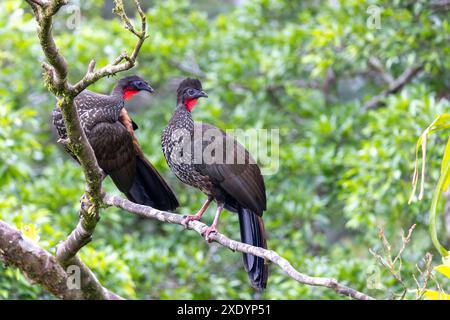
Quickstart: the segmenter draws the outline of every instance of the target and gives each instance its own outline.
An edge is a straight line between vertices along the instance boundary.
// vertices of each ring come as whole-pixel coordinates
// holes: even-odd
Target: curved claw
[[[216,233],[218,232],[216,226],[212,225],[205,230],[202,235],[208,243],[212,242],[212,238],[211,240],[209,237],[211,233]]]
[[[201,220],[202,217],[204,213],[208,207],[212,200],[212,198],[208,197],[208,198],[202,206],[200,210],[194,215],[185,215],[181,223],[185,228],[188,228],[188,225],[190,221],[196,221]]]
[[[202,218],[196,215],[185,215],[181,223],[184,227],[186,230],[188,227],[188,225],[190,221],[197,221],[201,219]]]

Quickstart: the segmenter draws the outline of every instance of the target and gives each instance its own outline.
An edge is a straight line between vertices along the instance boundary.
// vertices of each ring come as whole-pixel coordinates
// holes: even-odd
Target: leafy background
[[[317,276],[334,277],[348,285],[378,298],[390,298],[401,289],[384,268],[379,268],[367,249],[380,250],[379,228],[384,227],[387,238],[396,240],[401,230],[417,224],[412,240],[403,257],[403,273],[408,284],[414,288],[412,274],[428,250],[436,256],[427,232],[427,218],[432,188],[439,174],[439,158],[445,144],[445,132],[429,143],[427,184],[424,201],[407,204],[411,186],[415,143],[422,130],[449,107],[450,29],[448,12],[435,12],[427,1],[291,1],[283,0],[213,1],[142,1],[148,17],[150,37],[142,49],[137,67],[131,71],[145,77],[158,92],[152,99],[140,95],[128,105],[140,129],[136,132],[146,154],[174,188],[183,206],[177,211],[181,214],[196,212],[204,198],[200,192],[184,186],[168,171],[160,147],[160,135],[174,108],[176,82],[186,76],[201,76],[210,98],[199,103],[193,117],[223,128],[263,128],[280,130],[280,167],[276,174],[265,177],[268,194],[268,210],[264,216],[270,247],[288,259],[302,272]],[[0,219],[19,227],[50,251],[77,223],[77,209],[84,180],[80,168],[56,145],[50,117],[55,101],[42,84],[40,65],[43,59],[31,13],[23,1],[3,0],[0,8]],[[93,240],[80,255],[107,288],[128,298],[155,299],[248,299],[254,297],[241,264],[241,255],[203,241],[194,232],[180,232],[179,226],[141,220],[116,209],[104,210]],[[70,79],[75,80],[82,76],[90,59],[95,57],[99,66],[106,64],[121,50],[132,47],[135,40],[111,14],[112,1],[74,1],[56,17],[54,26],[57,42],[70,65]],[[330,290],[299,285],[272,266],[267,290],[262,299],[342,299]],[[368,62],[371,57],[378,58],[386,72],[395,78],[414,63],[423,63],[424,71],[401,91],[388,97],[382,107],[364,112],[363,104],[387,87],[378,73],[371,71]],[[26,280],[19,271],[0,265],[0,299],[52,299],[50,295]],[[220,230],[234,239],[239,237],[237,217],[229,213],[222,216]],[[369,5],[381,8],[381,29],[368,28]],[[100,92],[110,91],[118,77],[98,81],[91,89]],[[69,28],[75,6],[81,8],[81,20],[76,29]],[[366,283],[374,271],[381,288],[373,289]],[[440,223],[440,234],[448,234],[445,223]],[[108,179],[104,188],[117,193]],[[205,222],[211,222],[213,214],[209,212]]]

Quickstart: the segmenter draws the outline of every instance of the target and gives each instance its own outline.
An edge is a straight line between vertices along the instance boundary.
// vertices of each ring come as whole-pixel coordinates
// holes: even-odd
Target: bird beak
[[[155,91],[151,86],[147,85],[147,86],[142,89],[142,90],[147,91],[150,93],[154,93]]]
[[[196,98],[204,97],[207,98],[208,96],[204,91],[200,91],[196,94]]]

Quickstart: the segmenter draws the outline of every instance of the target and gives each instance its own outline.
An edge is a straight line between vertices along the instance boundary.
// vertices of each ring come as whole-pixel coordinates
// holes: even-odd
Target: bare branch
[[[89,64],[87,70],[87,74],[93,73],[95,68],[96,62],[96,60],[94,59],[92,59]]]
[[[84,280],[91,285],[85,286],[89,292],[98,292],[100,287],[92,284],[98,283],[93,274],[82,263],[76,256],[77,252],[90,241],[99,218],[99,210],[102,205],[101,187],[104,176],[102,171],[99,167],[93,151],[82,129],[74,103],[74,98],[90,85],[102,78],[131,68],[135,65],[137,56],[141,47],[147,36],[145,15],[141,8],[138,0],[134,0],[137,9],[141,20],[141,31],[137,32],[124,12],[122,0],[116,0],[116,11],[121,17],[130,31],[139,38],[129,58],[127,54],[122,54],[111,64],[95,72],[95,60],[91,61],[87,68],[87,72],[83,79],[74,86],[69,83],[67,77],[69,72],[67,62],[56,45],[52,32],[52,19],[62,6],[67,4],[67,0],[26,0],[33,10],[38,27],[37,32],[41,46],[47,61],[43,65],[45,83],[49,90],[59,98],[58,105],[61,110],[67,130],[68,139],[61,142],[77,156],[83,170],[86,182],[85,193],[82,198],[79,215],[80,220],[77,226],[64,242],[58,246],[56,255],[59,263],[63,266],[75,261],[82,271]]]
[[[123,52],[111,63],[94,72],[95,63],[91,63],[85,76],[71,88],[72,93],[75,95],[79,93],[95,82],[104,77],[113,75],[120,72],[128,70],[135,66],[137,57],[144,42],[148,38],[146,17],[140,5],[139,1],[134,0],[135,5],[141,21],[141,30],[137,31],[126,14],[124,8],[122,0],[115,0],[115,9],[112,11],[120,17],[126,29],[135,35],[138,39],[135,46],[132,51],[131,55],[129,55],[125,52]],[[121,62],[125,60],[125,62]]]
[[[404,71],[394,82],[392,82],[387,92],[389,94],[394,94],[398,92],[408,83],[423,69],[423,65],[421,64],[415,64],[409,68]]]
[[[383,65],[379,59],[373,56],[368,59],[368,64],[370,68],[378,73],[381,77],[381,79],[388,84],[394,83],[394,79],[391,74],[390,74],[385,70]]]
[[[385,235],[384,231],[381,227],[379,231],[379,236],[382,242],[384,254],[383,256],[377,253],[370,249],[369,251],[379,263],[387,269],[390,273],[401,285],[403,289],[400,299],[404,299],[408,289],[407,286],[403,280],[401,274],[402,268],[402,264],[401,255],[409,242],[410,238],[415,227],[414,224],[409,230],[408,236],[405,239],[403,229],[401,234],[402,240],[402,245],[394,259],[392,259],[392,247]],[[395,265],[398,261],[398,266]]]
[[[48,2],[44,0],[28,0],[26,1],[32,5],[36,5],[42,7],[46,7],[48,4]]]
[[[84,218],[80,216],[80,220],[77,226],[63,242],[57,246],[56,255],[57,253],[57,258],[62,264],[66,264],[68,260],[69,261],[74,258],[78,251],[92,240],[92,236],[94,229],[88,224],[84,222]],[[86,227],[91,227],[91,229],[87,231]]]
[[[85,175],[86,183],[86,197],[87,201],[81,206],[80,215],[83,226],[88,230],[93,231],[98,220],[98,211],[101,204],[101,190],[102,174],[93,151],[81,127],[75,107],[74,102],[74,98],[77,93],[74,93],[67,79],[68,71],[68,66],[65,59],[61,54],[54,40],[52,32],[52,18],[66,2],[62,0],[52,0],[43,7],[38,7],[35,2],[32,5],[38,25],[37,33],[40,40],[41,46],[48,62],[43,64],[44,72],[44,77],[47,87],[57,96],[61,97],[58,102],[60,108],[67,128],[68,139],[64,142],[66,147],[68,148],[77,156]],[[88,242],[84,241],[75,246],[71,235],[68,240],[58,247],[65,253],[60,257],[71,257],[75,255],[74,249],[79,249]],[[65,250],[67,244],[71,245]],[[63,258],[60,262],[66,262]],[[66,253],[71,251],[71,255]]]
[[[23,237],[20,231],[0,221],[0,257],[6,264],[20,269],[25,274],[27,278],[37,283],[56,296],[60,298],[70,298],[71,296],[67,290],[67,275],[65,271],[58,263],[54,257],[44,250],[38,247],[31,241]]]
[[[409,289],[402,277],[402,255],[410,241],[414,230],[417,224],[413,224],[408,231],[406,237],[403,230],[401,230],[401,245],[394,259],[392,259],[392,247],[385,235],[383,229],[380,229],[379,235],[383,245],[384,256],[370,249],[368,250],[382,266],[386,268],[393,277],[399,282],[403,289],[402,294],[394,294],[394,296],[399,296],[400,299],[404,299]],[[417,290],[415,290],[416,294],[416,299],[421,299],[425,293],[429,284],[431,278],[434,281],[432,271],[433,270],[432,263],[432,254],[427,253],[424,259],[425,265],[423,271],[416,263],[416,268],[419,274],[418,276],[411,274],[410,277],[414,280]],[[422,284],[421,285],[419,279],[421,279]]]
[[[284,258],[272,250],[268,250],[250,245],[230,239],[221,233],[214,233],[210,235],[209,239],[218,243],[232,250],[251,254],[265,259],[277,265],[291,278],[302,284],[313,286],[319,286],[329,288],[333,290],[339,294],[361,300],[370,300],[374,298],[341,284],[336,280],[332,278],[312,277],[299,272]],[[155,219],[167,223],[182,225],[183,216],[178,214],[162,211],[146,206],[136,204],[120,197],[105,194],[103,198],[105,204],[112,206],[118,207],[144,218]],[[207,227],[205,224],[199,221],[190,221],[189,228],[194,230],[201,235]]]
[[[78,256],[76,256],[65,263],[64,266],[66,268],[70,266],[77,266],[80,270],[81,273],[80,294],[83,300],[124,300],[124,298],[110,291],[101,285],[101,284],[93,273],[81,260]]]
[[[121,0],[114,0],[115,6],[113,10],[114,13],[118,15],[121,19],[126,29],[128,30],[138,37],[140,37],[140,33],[137,32],[134,27],[126,13],[124,9],[123,1]],[[140,4],[135,1],[136,6],[140,9]],[[144,17],[145,19],[145,14]]]
[[[32,7],[35,13],[36,20],[38,24],[38,36],[45,55],[50,65],[55,69],[54,73],[55,77],[52,82],[47,83],[50,90],[57,95],[63,91],[67,77],[67,63],[63,56],[60,54],[52,34],[52,16],[67,2],[63,0],[53,0],[48,2],[38,1],[27,1]]]
[[[384,104],[384,100],[388,95],[394,94],[398,92],[416,76],[423,68],[423,64],[416,64],[406,69],[397,79],[390,83],[389,88],[380,93],[380,94],[373,97],[363,105],[363,111],[367,111],[367,110],[376,108]]]
[[[393,261],[393,265],[394,264],[400,259],[402,254],[406,248],[406,247],[409,243],[411,239],[412,234],[416,226],[416,224],[413,224],[410,228],[406,237],[404,235],[403,229],[402,232],[401,236],[402,238],[402,242],[401,247],[398,252],[396,256]]]
[[[428,287],[430,280],[434,278],[432,273],[433,269],[432,262],[432,256],[430,253],[426,253],[424,260],[425,263],[423,271],[416,263],[416,268],[418,271],[422,279],[423,284],[421,285],[415,275],[413,275],[413,278],[416,284],[417,290],[416,296],[418,300],[422,299]]]
[[[69,282],[68,275],[64,269],[58,262],[53,255],[41,248],[38,244],[27,238],[18,230],[1,221],[0,222],[0,259],[7,265],[20,269],[29,281],[40,285],[49,292],[59,298],[64,299],[124,299],[119,296],[102,287],[91,271],[78,260],[74,260],[69,264],[77,266],[81,269],[81,274],[92,274],[88,277],[81,277],[81,286],[82,290],[76,289],[71,289],[68,285]]]

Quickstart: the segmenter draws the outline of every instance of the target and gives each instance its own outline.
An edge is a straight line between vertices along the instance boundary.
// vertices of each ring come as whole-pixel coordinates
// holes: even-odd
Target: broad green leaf
[[[427,140],[428,136],[434,132],[450,128],[450,114],[441,114],[427,127],[419,138],[416,145],[416,154],[415,167],[412,180],[413,188],[409,201],[410,204],[415,196],[418,181],[419,173],[418,165],[419,163],[419,150],[422,149],[422,159],[421,178],[421,182],[419,194],[418,199],[422,199],[424,191],[425,170],[426,158],[426,152]],[[441,168],[441,173],[443,170]]]
[[[444,191],[443,186],[444,188],[444,182],[448,180],[450,175],[450,161],[445,167],[444,171],[440,176],[437,184],[433,193],[433,195],[430,212],[429,219],[429,229],[432,241],[434,245],[443,257],[447,257],[449,255],[448,250],[443,247],[440,243],[437,236],[436,221],[437,213],[437,209],[441,196]]]
[[[447,257],[449,253],[440,243],[437,236],[436,225],[437,209],[441,195],[446,189],[450,181],[450,139],[448,140],[444,154],[441,167],[441,174],[437,184],[433,193],[433,195],[429,219],[429,231],[434,245],[443,257]],[[441,114],[431,123],[418,139],[416,146],[416,156],[415,167],[413,177],[413,190],[409,202],[410,204],[414,198],[418,181],[419,171],[418,166],[419,150],[422,149],[422,157],[421,180],[420,190],[418,198],[419,199],[423,198],[425,174],[426,153],[427,139],[430,134],[437,131],[450,128],[450,114]]]

